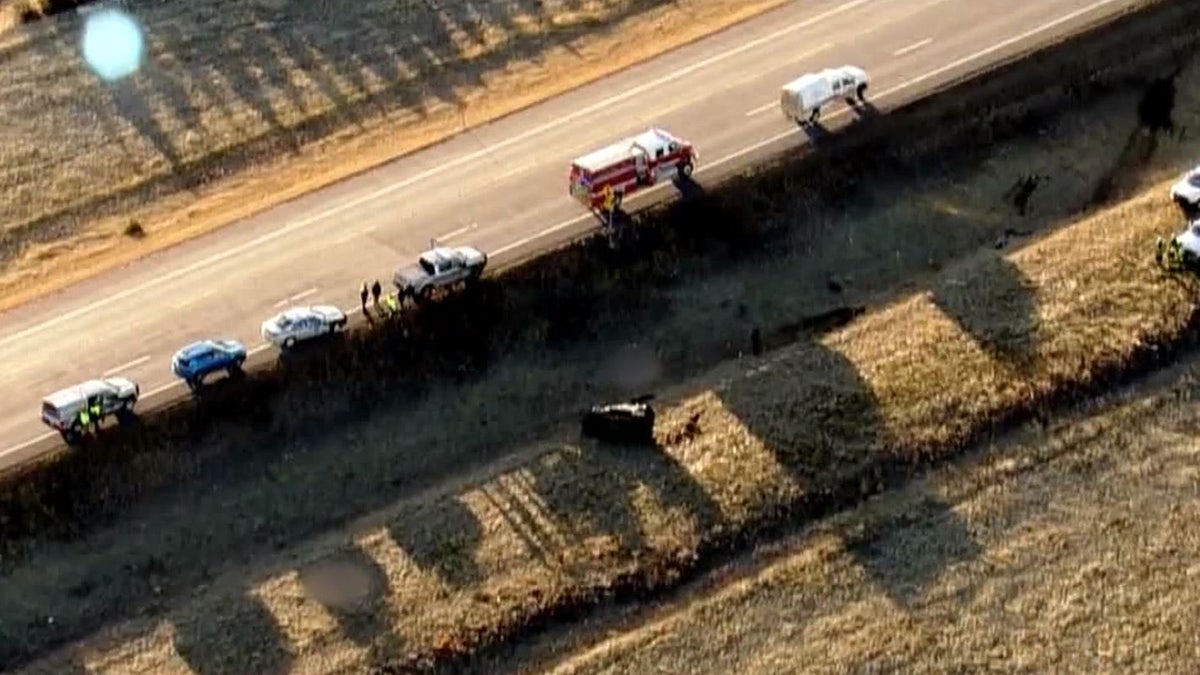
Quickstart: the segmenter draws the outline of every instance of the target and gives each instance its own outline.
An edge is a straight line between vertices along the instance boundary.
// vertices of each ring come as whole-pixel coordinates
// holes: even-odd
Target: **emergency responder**
[[[398,295],[393,293],[385,297],[387,316],[392,316],[398,312],[399,306],[397,296]]]
[[[371,293],[373,297],[375,307],[379,307],[380,299],[382,292],[382,288],[379,280],[377,278],[373,284],[371,288]]]
[[[92,422],[88,407],[84,407],[78,414],[78,425],[81,433],[84,433],[92,423]]]
[[[98,399],[91,399],[89,402],[88,408],[94,432],[98,430],[99,425],[101,421],[101,406]]]
[[[364,280],[361,285],[360,289],[360,293],[361,307],[364,314],[367,314],[367,307],[368,289],[367,282]]]

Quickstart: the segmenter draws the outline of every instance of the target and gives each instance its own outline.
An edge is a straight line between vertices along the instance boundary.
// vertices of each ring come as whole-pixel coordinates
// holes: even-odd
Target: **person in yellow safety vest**
[[[89,411],[94,430],[98,429],[101,419],[102,408],[98,401],[91,404]]]
[[[385,303],[387,314],[390,316],[396,313],[399,309],[397,297],[397,294],[393,293],[387,295],[385,299]]]
[[[78,415],[78,420],[81,431],[85,431],[91,424],[91,418],[88,408],[83,408]]]

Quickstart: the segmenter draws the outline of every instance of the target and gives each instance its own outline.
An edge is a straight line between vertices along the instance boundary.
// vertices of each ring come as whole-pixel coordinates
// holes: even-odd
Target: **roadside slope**
[[[810,338],[857,304],[879,302],[896,286],[933,289],[937,307],[972,338],[1019,355],[1037,308],[1021,268],[990,251],[964,266],[952,261],[1017,229],[1050,227],[1093,203],[1094,186],[1115,172],[1126,180],[1176,166],[1194,144],[1162,134],[1149,163],[1131,167],[1095,149],[1117,149],[1129,136],[1142,137],[1137,111],[1143,95],[1138,78],[1089,99],[1089,107],[1026,119],[1019,109],[993,119],[1024,119],[991,127],[1004,146],[957,147],[860,176],[861,188],[844,187],[825,201],[793,188],[787,205],[761,206],[774,222],[791,224],[769,240],[722,220],[721,239],[673,240],[644,259],[602,246],[570,252],[526,282],[538,291],[505,296],[505,309],[526,324],[504,359],[455,383],[426,388],[413,379],[398,387],[375,381],[405,411],[376,409],[370,421],[316,436],[283,423],[290,416],[324,420],[310,399],[289,396],[268,408],[280,422],[256,435],[235,426],[206,427],[219,442],[143,449],[128,466],[110,467],[64,495],[79,501],[57,505],[67,541],[41,541],[0,584],[0,603],[16,609],[0,618],[1,643],[11,659],[125,617],[163,612],[226,571],[234,590],[220,602],[248,613],[242,636],[266,646],[268,660],[305,635],[297,622],[277,630],[254,604],[240,608],[240,591],[260,578],[254,559],[270,560],[271,549],[311,550],[297,542],[404,495],[410,500],[374,515],[351,532],[384,527],[404,557],[453,588],[478,589],[506,558],[477,564],[475,548],[483,533],[504,537],[514,527],[544,561],[578,558],[580,538],[615,537],[615,552],[599,564],[600,578],[572,565],[554,588],[590,607],[612,564],[642,575],[663,535],[636,526],[654,515],[656,492],[685,518],[695,509],[710,514],[707,490],[689,479],[695,467],[636,452],[609,458],[592,448],[576,448],[571,428],[548,458],[517,468],[518,481],[488,479],[495,465],[477,477],[488,499],[499,500],[503,518],[478,504],[443,499],[433,504],[416,492],[456,471],[507,456],[536,416],[542,424],[599,395],[621,394],[613,351],[628,338],[648,346],[666,378],[676,380],[745,349],[750,326],[761,325],[768,347]],[[242,645],[211,646],[205,623],[170,611],[191,667],[201,671],[226,658],[237,660]],[[1006,192],[1013,181],[1029,169],[1053,174],[1055,190],[1035,194],[1032,214],[1017,216]],[[368,577],[408,584],[411,568],[379,565],[349,549],[357,567],[375,569]],[[809,363],[852,392],[858,376],[832,356]],[[500,598],[496,610],[517,612],[497,636],[516,630],[530,609]],[[355,638],[370,643],[396,621],[410,622],[387,613]],[[1176,120],[1188,125],[1197,106],[1183,86]],[[154,499],[145,494],[166,473],[181,484]],[[369,353],[353,352],[353,363],[377,371],[381,363]],[[118,513],[123,518],[94,532],[87,519]],[[583,272],[598,279],[581,298],[577,282]],[[575,492],[576,470],[590,471],[587,490]],[[479,318],[451,303],[439,312]],[[345,391],[330,407],[351,405],[356,398]],[[304,566],[290,559],[263,575]],[[350,610],[346,621],[359,626],[361,610]],[[947,265],[954,270],[930,277],[929,269]],[[437,536],[447,531],[457,535],[447,546]],[[507,336],[494,325],[482,337]],[[621,270],[620,278],[600,274],[599,269]],[[690,237],[702,235],[690,227],[678,230]],[[685,560],[682,571],[703,568]],[[448,649],[462,638],[449,633]]]
[[[1062,230],[1007,257],[986,252],[943,271],[932,292],[916,294],[821,338],[729,363],[665,395],[675,403],[661,411],[656,449],[605,449],[564,436],[532,449],[536,456],[460,492],[397,505],[353,526],[350,541],[338,535],[290,551],[257,581],[234,573],[153,619],[133,621],[22,672],[44,672],[82,661],[99,672],[215,672],[237,665],[261,672],[355,672],[386,664],[397,673],[426,662],[458,672],[473,665],[487,671],[492,649],[534,628],[592,610],[603,598],[638,598],[671,588],[719,556],[767,536],[779,525],[853,503],[903,480],[914,468],[952,456],[981,434],[1155,365],[1193,335],[1196,280],[1168,278],[1153,266],[1147,246],[1155,234],[1170,230],[1178,216],[1155,190]],[[1023,280],[1017,287],[997,285],[1009,278]]]
[[[109,87],[88,73],[77,44],[82,20],[73,14],[57,15],[21,28],[0,47],[5,96],[0,103],[0,195],[7,205],[0,226],[0,310],[200,234],[516,110],[783,4],[787,0],[577,0],[349,2],[329,3],[205,2],[132,2],[127,6],[148,33],[148,61],[137,76]]]
[[[534,648],[520,647],[508,663],[495,663],[492,672],[550,672],[560,675],[658,672],[775,674],[806,664],[806,672],[839,672],[881,669],[891,672],[1027,671],[1191,673],[1197,644],[1193,628],[1200,616],[1195,578],[1200,572],[1200,544],[1196,431],[1200,423],[1200,362],[1193,353],[1184,363],[1043,428],[1035,424],[976,450],[969,460],[940,469],[904,488],[875,497],[859,508],[818,522],[798,534],[731,563],[664,605],[609,622],[597,622]]]

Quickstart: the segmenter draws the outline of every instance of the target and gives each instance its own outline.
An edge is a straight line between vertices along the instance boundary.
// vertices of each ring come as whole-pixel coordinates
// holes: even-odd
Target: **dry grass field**
[[[419,408],[331,438],[295,440],[247,477],[220,476],[138,510],[111,528],[67,544],[45,544],[0,585],[7,606],[20,608],[1,619],[7,644],[47,644],[108,618],[111,627],[18,672],[187,673],[362,672],[374,664],[443,661],[447,670],[490,669],[490,660],[456,661],[465,651],[519,635],[554,617],[564,620],[605,598],[636,597],[675,585],[714,555],[736,548],[781,518],[802,517],[876,492],[924,461],[951,454],[1010,414],[1037,413],[1062,392],[1103,387],[1109,376],[1190,331],[1197,282],[1165,276],[1151,264],[1152,237],[1175,230],[1180,217],[1163,197],[1166,184],[1010,253],[990,247],[1009,230],[1046,229],[1089,205],[1110,175],[1133,178],[1175,172],[1194,145],[1177,137],[1160,137],[1156,151],[1134,165],[1123,148],[1136,133],[1139,91],[1116,91],[1094,106],[1049,120],[1020,141],[926,167],[920,180],[898,174],[871,183],[874,198],[847,212],[798,206],[803,223],[776,252],[717,269],[701,269],[634,313],[615,314],[651,351],[664,379],[675,379],[745,350],[748,327],[761,324],[773,347],[798,339],[760,357],[737,357],[660,395],[664,398],[657,448],[615,450],[579,443],[572,430],[545,427],[599,391],[616,391],[609,359],[621,341],[603,338],[552,357],[518,356],[480,382],[427,397]],[[856,301],[886,305],[819,339],[805,336],[803,318]],[[421,492],[434,463],[504,457],[508,460],[427,495]],[[1021,172],[1050,174],[1055,189],[1034,194],[1030,215],[1016,216],[1007,193]],[[509,445],[532,410],[542,419],[545,439],[514,455]],[[295,542],[390,495],[406,498],[304,544]],[[1175,121],[1186,125],[1200,110],[1181,86]],[[457,434],[436,421],[458,419]],[[898,286],[911,293],[888,302]]]
[[[486,121],[589,81],[778,5],[784,0],[427,0],[332,2],[327,0],[154,2],[134,0],[126,5],[142,24],[149,40],[147,61],[136,77],[108,86],[90,73],[79,55],[80,19],[73,14],[56,15],[0,34],[0,196],[6,207],[0,221],[0,309],[199,234]],[[136,237],[125,232],[134,221],[141,229]]]
[[[488,673],[551,672],[560,675],[615,673],[733,673],[966,672],[1193,673],[1200,642],[1193,628],[1200,616],[1196,577],[1200,572],[1200,503],[1195,499],[1200,485],[1200,361],[1195,358],[1045,427],[1033,425],[977,449],[966,461],[940,470],[735,561],[692,584],[668,602],[523,647]]]

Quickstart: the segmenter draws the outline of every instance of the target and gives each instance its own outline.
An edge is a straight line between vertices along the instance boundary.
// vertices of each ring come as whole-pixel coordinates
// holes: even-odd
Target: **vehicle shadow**
[[[171,617],[174,633],[175,652],[183,659],[196,675],[243,675],[251,672],[263,675],[281,675],[290,671],[292,666],[291,652],[272,615],[262,602],[248,591],[233,598],[222,597],[219,612],[215,607],[210,611],[195,612]],[[210,604],[218,600],[205,598]]]
[[[834,135],[819,119],[815,121],[805,121],[797,122],[797,126],[802,130],[811,144],[815,145],[829,139]]]
[[[882,113],[869,98],[863,102],[856,99],[849,105],[855,114],[853,123],[865,121],[875,118],[880,117]]]

